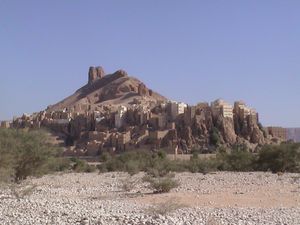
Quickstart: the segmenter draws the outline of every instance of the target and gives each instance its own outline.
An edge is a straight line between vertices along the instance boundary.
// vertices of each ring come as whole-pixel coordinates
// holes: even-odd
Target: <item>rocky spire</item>
[[[104,70],[101,66],[95,67],[91,66],[89,69],[88,78],[88,83],[90,84],[94,82],[95,80],[103,78],[105,74]]]
[[[97,76],[99,79],[100,79],[104,77],[105,75],[104,69],[100,66],[98,66],[97,68],[96,66]]]

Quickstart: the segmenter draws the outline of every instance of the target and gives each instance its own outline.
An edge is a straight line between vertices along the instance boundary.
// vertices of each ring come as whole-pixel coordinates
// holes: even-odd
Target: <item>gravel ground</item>
[[[73,173],[49,175],[39,178],[29,179],[18,187],[6,188],[2,187],[0,191],[0,225],[11,224],[31,224],[130,224],[158,224],[193,224],[197,225],[246,224],[273,224],[300,225],[300,174],[286,174],[280,175],[268,173],[236,173],[222,172],[207,175],[186,173],[178,173],[174,178],[180,182],[179,187],[166,194],[153,194],[141,180],[145,174],[141,173],[131,177],[124,173],[111,173],[99,174],[95,173],[85,174],[77,174]],[[126,192],[121,186],[126,183],[134,182],[134,189]]]

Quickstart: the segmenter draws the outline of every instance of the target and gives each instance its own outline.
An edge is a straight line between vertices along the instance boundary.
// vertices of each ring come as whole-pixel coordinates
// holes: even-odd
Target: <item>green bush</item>
[[[169,177],[165,177],[161,178],[153,178],[148,179],[150,189],[152,189],[154,193],[165,193],[169,192],[173,189],[178,187],[179,185],[179,183],[175,180]]]
[[[147,174],[153,177],[163,177],[167,175],[170,171],[166,168],[161,168],[163,167],[162,165],[160,170],[158,167],[151,168],[147,168],[146,173],[147,171]]]
[[[137,174],[140,170],[140,166],[139,162],[138,162],[135,160],[130,160],[126,162],[125,163],[125,171],[129,173],[131,175]]]
[[[284,143],[282,144],[277,146],[271,145],[267,145],[262,147],[261,151],[258,153],[258,157],[256,163],[256,170],[268,171],[269,170],[275,173],[276,172],[300,172],[300,144],[294,143]]]
[[[78,173],[88,173],[96,171],[96,166],[90,165],[85,161],[84,160],[76,159],[72,161],[74,161],[74,164],[72,168],[73,170],[74,171]]]
[[[286,143],[279,146],[265,146],[257,155],[253,154],[243,145],[236,145],[231,148],[233,149],[220,148],[215,158],[201,159],[196,152],[192,155],[189,161],[177,160],[170,160],[164,156],[164,153],[153,153],[149,151],[138,151],[126,152],[120,155],[111,156],[100,165],[98,167],[101,172],[112,171],[122,171],[127,172],[132,175],[142,171],[155,178],[160,178],[165,176],[171,172],[180,172],[189,171],[195,173],[207,173],[218,170],[223,171],[253,171],[257,170],[264,171],[300,172],[300,161],[299,144]]]
[[[149,151],[140,150],[138,151],[132,151],[123,153],[123,154],[112,156],[105,161],[100,165],[98,167],[101,172],[110,171],[122,171],[127,172],[132,175],[141,171],[147,172],[151,173],[151,172],[155,173],[154,170],[158,170],[163,173],[163,169],[168,171],[168,163],[171,161],[166,158],[165,154],[161,152],[153,153]]]
[[[197,156],[199,155],[193,155],[190,159],[190,160],[187,165],[188,172],[189,171],[193,173],[201,173],[205,174],[210,172],[218,170],[217,169],[217,167],[216,160],[211,158],[207,159],[201,159]]]
[[[221,136],[218,129],[214,127],[213,128],[210,133],[210,144],[215,145],[213,146],[217,146],[220,145],[221,141],[221,137],[219,136]]]
[[[198,152],[194,151],[192,154],[192,156],[190,158],[191,162],[193,160],[198,160],[199,159],[199,155]]]
[[[59,157],[51,157],[48,161],[46,165],[46,166],[49,170],[50,171],[56,172],[60,172],[68,170],[72,169],[71,168],[71,160],[67,158]]]
[[[171,166],[173,162],[172,161],[167,159],[168,158],[161,158],[159,155],[158,157],[154,157],[150,162],[151,162],[145,169],[144,171],[151,176],[156,177],[163,177],[168,174],[171,170],[172,169]]]
[[[106,152],[105,152],[101,154],[99,158],[99,161],[102,162],[106,162],[112,158],[110,157],[112,157],[110,153]]]
[[[157,152],[157,157],[159,157],[161,159],[166,159],[167,156],[165,151],[160,150],[160,151]]]
[[[9,129],[0,129],[0,170],[3,175],[3,171],[9,171],[8,178],[17,181],[25,179],[29,176],[38,176],[47,173],[51,170],[49,162],[55,157],[59,156],[60,149],[50,144],[47,133],[44,131],[38,130],[32,131]]]
[[[252,171],[254,165],[255,159],[253,154],[249,152],[247,148],[243,146],[234,146],[230,153],[225,152],[227,151],[222,151],[218,153],[217,154],[217,158],[218,168],[219,170],[232,171]]]
[[[162,177],[166,176],[170,172],[182,172],[186,171],[208,173],[206,172],[215,171],[217,166],[216,164],[216,160],[200,160],[196,154],[192,157],[190,161],[176,160],[171,160],[164,156],[164,153],[152,153],[148,151],[133,151],[131,152],[126,152],[120,155],[114,156],[109,159],[97,167],[101,172],[122,171],[127,172],[131,175],[135,174],[141,171],[145,172],[149,175],[153,177]]]

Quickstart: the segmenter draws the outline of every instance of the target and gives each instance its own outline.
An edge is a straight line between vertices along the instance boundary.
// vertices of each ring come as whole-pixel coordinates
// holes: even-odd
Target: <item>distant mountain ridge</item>
[[[294,140],[296,142],[300,142],[300,128],[286,128],[287,130],[287,134],[288,140]]]

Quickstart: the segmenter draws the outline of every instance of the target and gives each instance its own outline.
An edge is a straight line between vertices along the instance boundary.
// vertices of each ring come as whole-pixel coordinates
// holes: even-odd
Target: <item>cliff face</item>
[[[214,117],[210,107],[206,107],[200,111],[196,112],[194,119],[189,123],[185,121],[184,117],[180,117],[177,121],[177,130],[179,139],[184,141],[188,148],[192,148],[196,146],[208,147],[212,145],[224,145],[245,144],[252,149],[258,145],[262,145],[266,143],[266,140],[262,131],[258,124],[257,118],[250,115],[243,120],[239,120],[237,114],[232,118],[223,117],[222,115],[215,116]]]

